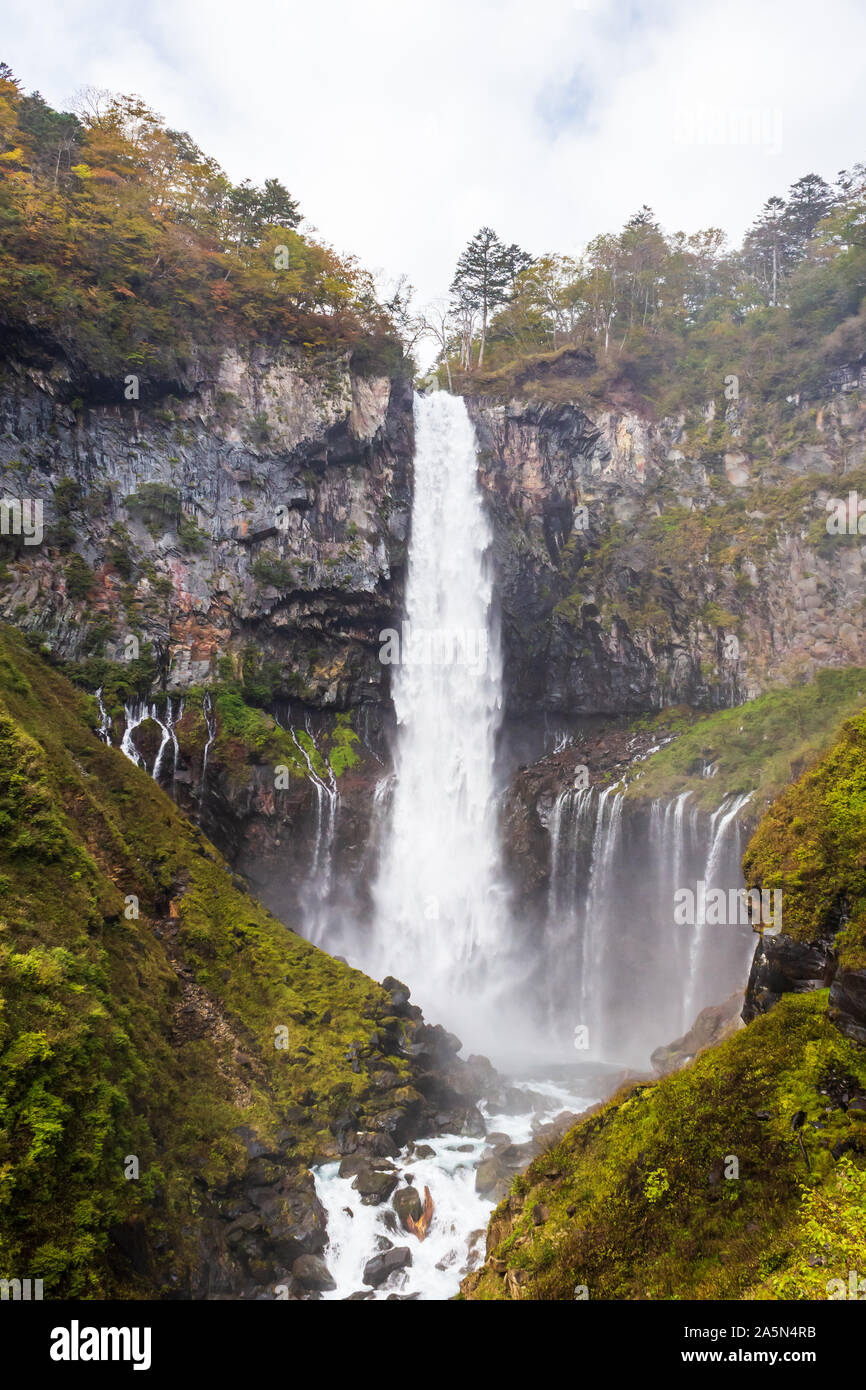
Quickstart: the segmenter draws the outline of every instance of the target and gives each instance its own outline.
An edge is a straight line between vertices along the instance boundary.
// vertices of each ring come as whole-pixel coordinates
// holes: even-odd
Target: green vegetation
[[[786,996],[777,1007],[683,1070],[653,1085],[628,1087],[581,1122],[515,1181],[510,1197],[494,1212],[492,1262],[463,1282],[465,1296],[477,1299],[508,1298],[507,1272],[523,1271],[521,1298],[571,1301],[578,1286],[586,1285],[590,1299],[826,1299],[828,1282],[866,1264],[866,1125],[843,1107],[842,1093],[866,1089],[866,1052],[838,1034],[826,1014],[826,992],[805,996]]]
[[[72,370],[68,401],[78,410],[90,400],[143,400],[183,381],[190,360],[204,344],[214,349],[254,342],[290,345],[309,362],[353,354],[356,371],[377,372],[400,369],[403,356],[389,313],[376,302],[371,276],[324,244],[297,231],[302,215],[279,180],[233,185],[214,160],[202,152],[187,133],[173,130],[139,97],[91,93],[74,113],[53,110],[37,92],[27,96],[6,64],[0,65],[0,305],[6,350],[26,359],[38,341],[50,356],[65,356]]]
[[[142,484],[137,493],[128,495],[124,500],[127,508],[132,515],[139,515],[154,540],[158,540],[166,529],[176,529],[181,515],[181,500],[176,490],[167,485],[156,482],[147,482]]]
[[[458,391],[499,397],[651,405],[659,416],[717,401],[717,423],[707,429],[707,445],[721,445],[723,411],[740,396],[750,398],[760,422],[762,403],[821,391],[834,368],[860,360],[866,346],[866,245],[861,234],[866,208],[866,164],[839,173],[833,188],[815,173],[795,181],[785,198],[770,198],[737,250],[727,249],[721,229],[710,227],[692,234],[663,232],[650,208],[643,206],[617,234],[594,237],[579,258],[547,252],[528,265],[518,247],[505,247],[488,227],[464,251],[452,289],[455,297],[451,312],[426,329],[440,344],[440,359]],[[467,291],[467,257],[473,271]]]
[[[784,934],[808,942],[834,938],[841,969],[866,969],[866,775],[866,715],[861,714],[844,724],[839,742],[821,762],[807,772],[781,795],[761,822],[744,855],[746,883],[767,889],[782,888],[784,896]]]
[[[667,801],[682,792],[691,789],[696,803],[715,808],[726,794],[754,792],[752,805],[757,812],[833,744],[840,722],[866,706],[866,671],[862,668],[825,669],[817,673],[815,681],[790,687],[775,688],[747,704],[699,718],[669,744],[642,763],[628,790],[629,797],[644,800],[660,797]],[[667,733],[670,723],[670,710],[638,721],[635,727]],[[712,777],[703,776],[703,770],[712,764],[717,770]]]
[[[298,581],[294,566],[272,551],[264,550],[252,562],[251,571],[255,579],[261,584],[273,587],[282,593],[297,588]]]
[[[86,599],[94,585],[95,579],[94,571],[87,564],[81,556],[76,553],[72,555],[65,568],[65,575],[67,594],[74,602]]]
[[[0,1267],[45,1279],[45,1297],[149,1296],[153,1287],[116,1270],[109,1231],[145,1218],[149,1239],[162,1249],[181,1290],[200,1259],[195,1218],[208,1192],[246,1165],[246,1152],[236,1130],[242,1122],[269,1143],[289,1123],[291,1159],[303,1167],[332,1143],[329,1124],[354,1099],[375,1110],[390,1101],[369,1096],[376,1020],[390,1016],[391,1003],[376,984],[295,936],[236,887],[222,858],[146,774],[91,733],[92,702],[33,653],[20,635],[0,629]],[[123,1164],[130,1153],[139,1156],[140,1180],[126,1181]],[[354,1073],[345,1056],[352,1043],[360,1044],[361,1069]],[[274,1048],[274,1028],[289,1027],[289,1049]],[[402,1076],[407,1063],[390,1060]]]

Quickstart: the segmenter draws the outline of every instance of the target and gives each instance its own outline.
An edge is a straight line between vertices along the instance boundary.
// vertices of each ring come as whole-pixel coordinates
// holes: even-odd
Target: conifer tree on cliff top
[[[478,364],[479,369],[483,364],[488,321],[491,311],[509,299],[517,276],[532,263],[532,258],[515,244],[505,245],[491,228],[483,226],[469,243],[459,258],[451,290],[461,305],[481,314],[481,337]]]

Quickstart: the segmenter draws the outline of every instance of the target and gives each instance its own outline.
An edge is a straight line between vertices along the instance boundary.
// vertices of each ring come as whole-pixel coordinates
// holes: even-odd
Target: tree
[[[421,336],[432,337],[438,345],[439,354],[445,365],[449,392],[453,387],[449,358],[449,352],[453,345],[455,337],[459,335],[459,324],[452,305],[443,300],[437,300],[426,309],[420,319],[421,329]]]
[[[765,203],[758,218],[746,235],[743,247],[743,259],[748,270],[761,284],[771,306],[776,306],[779,281],[788,268],[788,258],[785,231],[785,220],[786,206],[784,200],[773,195]]]
[[[227,236],[239,249],[257,246],[265,226],[272,225],[293,229],[298,225],[301,219],[297,204],[278,180],[269,178],[261,189],[247,179],[240,184],[230,188],[225,202],[228,219]]]
[[[805,256],[809,242],[814,238],[818,223],[832,211],[835,201],[832,190],[822,177],[810,173],[791,185],[783,219],[789,261],[799,261]]]
[[[531,258],[514,244],[506,246],[491,227],[482,227],[469,243],[459,258],[451,289],[457,300],[458,311],[465,321],[476,313],[481,315],[481,336],[478,367],[482,368],[490,315],[496,307],[507,302],[511,295],[516,278],[531,262]]]

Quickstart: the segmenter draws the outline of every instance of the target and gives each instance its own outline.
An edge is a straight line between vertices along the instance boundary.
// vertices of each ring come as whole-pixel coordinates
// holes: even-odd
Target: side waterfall
[[[550,842],[550,869],[541,961],[534,978],[534,991],[545,999],[545,1026],[552,1050],[562,1050],[572,1032],[584,1029],[584,1057],[646,1065],[649,1052],[661,1041],[672,1040],[689,1029],[702,1007],[719,1002],[744,983],[754,939],[748,924],[710,925],[699,911],[693,924],[677,925],[674,914],[676,891],[695,887],[741,889],[741,815],[751,796],[728,796],[710,816],[689,804],[692,793],[686,791],[665,804],[655,801],[647,813],[628,816],[621,788],[563,790],[552,807],[547,826]]]
[[[183,697],[175,704],[169,696],[162,714],[158,713],[156,704],[139,701],[124,705],[124,728],[119,747],[127,758],[141,768],[148,770],[145,760],[136,745],[133,736],[138,727],[148,721],[155,723],[161,731],[161,739],[150,773],[154,781],[159,781],[162,773],[164,758],[170,743],[173,748],[172,772],[176,774],[180,752],[176,729],[177,724],[183,716],[184,702]],[[97,694],[102,720],[98,734],[105,742],[110,744],[110,718],[104,708],[100,689]]]
[[[315,769],[310,752],[291,725],[288,731],[306,766],[306,775],[314,790],[315,800],[315,827],[312,856],[301,894],[301,901],[305,936],[319,946],[323,944],[331,926],[331,896],[334,885],[334,849],[340,797],[336,779],[327,759],[321,759],[324,769],[324,777]],[[311,747],[315,750],[315,741],[308,724],[305,731]]]

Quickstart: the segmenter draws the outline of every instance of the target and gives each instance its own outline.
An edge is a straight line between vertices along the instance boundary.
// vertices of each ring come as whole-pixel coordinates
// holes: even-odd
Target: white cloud
[[[424,301],[446,290],[461,247],[483,222],[536,253],[549,249],[573,251],[598,231],[614,230],[645,201],[668,229],[721,225],[736,239],[767,197],[813,169],[827,176],[862,157],[860,107],[866,83],[866,5],[851,0],[729,0],[714,6],[693,0],[453,0],[335,0],[318,5],[272,0],[154,0],[147,6],[79,0],[72,13],[65,0],[7,0],[5,57],[25,83],[61,105],[84,83],[139,93],[221,162],[233,178],[281,177],[324,238],[392,277],[407,271]],[[712,137],[713,122],[729,123],[753,112],[770,134],[781,120],[781,144],[683,144],[688,125]]]

